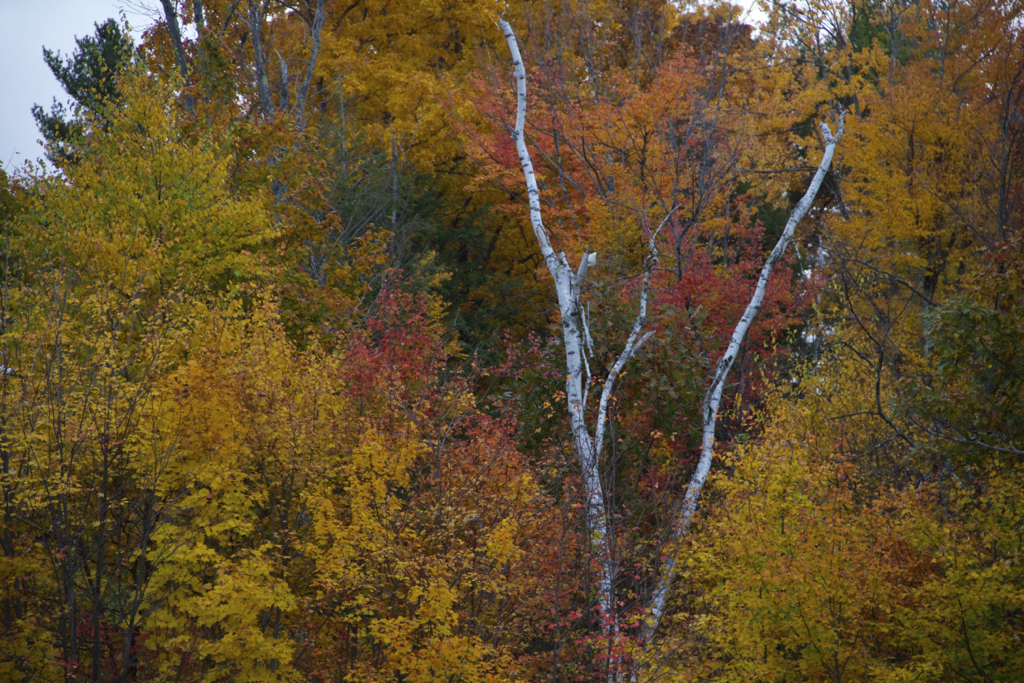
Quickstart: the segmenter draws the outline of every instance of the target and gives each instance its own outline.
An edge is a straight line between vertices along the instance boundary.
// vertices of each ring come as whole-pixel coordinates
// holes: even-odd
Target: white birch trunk
[[[794,209],[777,244],[765,262],[751,300],[735,328],[726,351],[717,365],[702,406],[702,449],[698,465],[690,480],[680,507],[673,521],[669,546],[670,552],[678,549],[678,542],[688,534],[695,514],[699,497],[709,474],[713,458],[717,417],[726,380],[751,325],[760,310],[771,274],[793,239],[795,229],[812,205],[829,168],[837,145],[844,131],[845,112],[839,112],[837,133],[833,136],[826,123],[819,123],[826,150],[805,194]],[[660,623],[676,572],[675,558],[670,554],[662,568],[650,606],[650,612],[641,633],[643,642],[650,642]]]
[[[558,299],[567,369],[566,392],[574,449],[582,471],[591,541],[600,563],[598,605],[605,618],[604,632],[610,636],[619,633],[614,604],[615,561],[611,554],[606,505],[600,468],[608,406],[616,380],[625,365],[653,332],[643,333],[652,272],[658,260],[656,245],[657,235],[676,209],[671,210],[651,236],[640,295],[640,309],[623,350],[606,378],[597,412],[594,438],[590,436],[586,421],[585,409],[591,379],[586,356],[590,343],[586,314],[580,302],[580,287],[594,255],[584,252],[578,272],[574,275],[565,254],[555,252],[542,219],[537,182],[525,138],[526,73],[515,36],[508,22],[500,19],[499,24],[506,38],[511,53],[517,85],[517,113],[513,136],[527,187],[531,224],[546,265],[553,279]],[[669,546],[674,548],[690,529],[700,493],[710,471],[715,440],[715,426],[725,382],[745,337],[762,304],[768,282],[774,268],[792,241],[796,226],[810,208],[825,177],[843,130],[843,116],[841,112],[835,136],[824,123],[821,128],[826,145],[823,157],[807,191],[794,210],[778,243],[766,261],[751,300],[733,333],[729,346],[717,366],[702,407],[703,436],[701,457],[673,522]],[[674,558],[670,556],[664,565],[651,601],[650,613],[642,631],[642,641],[649,642],[654,635],[662,617],[676,569]]]
[[[578,272],[574,275],[565,254],[554,251],[542,220],[537,182],[525,138],[526,90],[526,73],[515,36],[509,23],[501,19],[499,23],[509,45],[517,84],[517,114],[513,136],[527,187],[531,224],[546,265],[553,279],[558,300],[566,362],[566,394],[574,448],[581,470],[587,506],[586,516],[593,546],[599,561],[598,606],[605,621],[603,630],[607,636],[619,633],[614,601],[615,562],[611,552],[607,512],[600,465],[608,406],[616,380],[625,365],[652,333],[643,334],[651,275],[657,260],[655,240],[667,217],[651,237],[640,296],[640,309],[624,348],[605,381],[597,412],[595,434],[592,439],[586,421],[585,411],[591,376],[586,356],[590,344],[585,312],[580,299],[580,287],[596,255],[583,253]]]
[[[613,567],[611,562],[604,497],[597,452],[585,421],[584,364],[584,341],[581,332],[575,279],[564,253],[555,254],[542,219],[537,182],[525,139],[526,85],[525,69],[515,36],[509,24],[502,19],[499,24],[509,45],[517,84],[517,114],[513,135],[527,188],[531,224],[546,265],[553,279],[559,304],[567,371],[566,394],[575,452],[580,463],[587,506],[587,522],[601,565],[598,600],[605,619],[614,616],[612,600]],[[589,255],[584,255],[579,273],[585,274]]]

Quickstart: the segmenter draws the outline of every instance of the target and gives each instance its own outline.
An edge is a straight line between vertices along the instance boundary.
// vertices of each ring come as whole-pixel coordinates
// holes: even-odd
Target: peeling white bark
[[[701,457],[689,483],[680,507],[673,522],[669,547],[675,550],[679,541],[688,534],[696,511],[698,499],[707,479],[712,464],[717,417],[726,380],[747,333],[762,305],[768,282],[774,269],[793,239],[796,226],[811,207],[829,168],[837,145],[844,131],[845,112],[839,112],[836,135],[832,135],[827,125],[822,122],[820,128],[826,148],[818,168],[805,194],[794,209],[777,244],[765,262],[753,295],[744,313],[734,329],[728,348],[717,365],[702,406],[702,444]],[[649,642],[659,626],[676,571],[675,558],[670,554],[663,566],[650,606],[650,611],[642,631],[642,641]]]
[[[605,617],[615,617],[612,601],[613,569],[610,554],[604,493],[600,475],[597,450],[586,425],[585,414],[584,372],[585,352],[578,292],[579,283],[573,274],[564,252],[556,254],[550,242],[549,235],[543,223],[535,173],[525,139],[525,123],[527,92],[525,68],[512,27],[502,19],[500,25],[510,48],[517,85],[517,114],[513,135],[527,188],[531,224],[546,265],[554,281],[559,304],[567,371],[566,392],[575,452],[580,463],[587,505],[587,520],[593,543],[601,564],[601,575],[598,591],[599,606]],[[578,275],[585,276],[589,262],[588,255],[583,256]]]
[[[592,378],[586,354],[592,350],[586,309],[581,302],[581,286],[590,268],[596,265],[596,253],[584,253],[575,276],[564,252],[555,253],[542,219],[537,182],[525,136],[526,94],[526,73],[516,38],[508,22],[501,20],[499,24],[506,38],[511,53],[517,85],[517,113],[513,136],[527,187],[531,224],[542,255],[554,282],[558,299],[567,372],[566,393],[575,453],[581,468],[587,507],[586,513],[592,545],[600,564],[600,576],[598,588],[598,606],[605,619],[604,632],[608,635],[618,634],[618,623],[614,603],[615,561],[611,553],[606,504],[600,468],[608,406],[617,378],[626,364],[653,332],[644,333],[651,276],[658,258],[655,243],[658,232],[668,219],[668,215],[650,238],[640,295],[640,308],[622,352],[612,367],[602,389],[593,439],[586,422],[585,410]]]
[[[609,404],[615,384],[625,365],[654,333],[644,332],[651,277],[658,258],[656,236],[676,210],[672,209],[650,236],[640,295],[640,308],[624,347],[608,374],[601,392],[593,439],[586,423],[585,409],[592,379],[586,354],[592,349],[586,310],[581,301],[581,285],[590,268],[596,264],[596,254],[584,253],[575,276],[564,252],[555,253],[542,219],[537,181],[525,138],[526,92],[526,73],[516,38],[508,22],[500,19],[499,24],[508,43],[512,58],[517,86],[517,112],[513,136],[527,187],[531,224],[546,265],[553,279],[558,299],[567,369],[566,394],[575,452],[582,471],[592,546],[599,560],[601,573],[598,590],[598,606],[606,618],[604,630],[608,636],[619,633],[614,604],[615,563],[610,550],[607,512],[600,468]],[[734,331],[729,346],[717,366],[702,406],[703,430],[701,457],[675,516],[670,534],[670,547],[675,548],[691,527],[700,494],[707,479],[712,462],[717,418],[725,382],[750,327],[761,307],[770,276],[793,239],[796,226],[808,211],[821,186],[843,132],[844,114],[840,112],[835,136],[824,123],[820,124],[826,150],[808,189],[793,211],[780,239],[764,264],[752,298]],[[641,634],[643,642],[651,642],[660,622],[676,571],[675,559],[670,556],[664,564],[651,600],[649,614]],[[634,670],[632,680],[637,680],[639,672]]]

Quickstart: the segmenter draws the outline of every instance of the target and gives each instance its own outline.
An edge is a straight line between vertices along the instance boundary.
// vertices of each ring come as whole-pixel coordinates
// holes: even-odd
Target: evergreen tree
[[[95,35],[76,39],[77,48],[70,57],[62,58],[60,54],[44,47],[44,59],[52,72],[67,93],[75,102],[74,111],[69,112],[63,103],[54,101],[48,114],[38,104],[33,106],[32,112],[47,145],[47,155],[51,162],[58,166],[75,161],[75,147],[82,134],[82,126],[79,113],[81,109],[102,116],[103,107],[118,100],[116,77],[132,60],[133,46],[130,36],[126,35],[114,19],[109,19],[102,24],[95,24]]]

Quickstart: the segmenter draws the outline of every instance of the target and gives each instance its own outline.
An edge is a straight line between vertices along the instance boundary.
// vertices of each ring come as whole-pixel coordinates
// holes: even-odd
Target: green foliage
[[[84,139],[79,162],[66,170],[66,178],[42,178],[18,242],[49,269],[64,273],[87,292],[119,291],[122,296],[154,300],[173,290],[196,292],[208,287],[217,289],[258,276],[263,269],[254,251],[272,236],[260,196],[232,196],[228,182],[231,160],[211,138],[192,140],[182,131],[170,86],[136,71],[125,72],[120,81],[125,103],[105,116],[87,115],[83,120]],[[27,283],[41,271],[26,271]]]
[[[77,47],[72,55],[62,60],[60,54],[44,48],[44,59],[54,76],[74,102],[72,111],[68,112],[62,103],[55,102],[47,114],[40,105],[33,105],[32,112],[47,145],[47,153],[52,163],[60,167],[77,159],[76,148],[82,143],[83,129],[82,115],[87,112],[93,116],[103,117],[104,113],[120,101],[117,82],[119,74],[131,63],[134,50],[131,39],[113,18],[101,24],[95,24],[95,35],[76,39]]]
[[[958,462],[993,458],[1018,460],[1024,443],[1024,361],[1019,343],[1024,336],[1024,317],[1013,293],[1006,293],[994,308],[971,296],[946,301],[933,315],[929,343],[936,374],[920,390],[922,419],[931,419],[935,447],[956,454]]]

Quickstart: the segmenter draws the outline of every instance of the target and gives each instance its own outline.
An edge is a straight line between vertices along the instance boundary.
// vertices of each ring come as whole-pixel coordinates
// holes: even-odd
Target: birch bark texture
[[[554,282],[559,305],[567,371],[566,392],[575,452],[582,471],[591,539],[601,566],[598,599],[606,634],[618,634],[618,623],[614,608],[615,561],[609,544],[609,514],[604,495],[600,466],[609,399],[621,370],[653,332],[644,332],[652,272],[658,261],[657,236],[678,207],[672,208],[649,237],[640,296],[639,311],[623,349],[606,378],[595,419],[594,438],[590,436],[585,411],[591,378],[587,355],[592,348],[585,308],[581,305],[581,286],[595,254],[583,253],[578,272],[574,275],[564,252],[555,252],[543,223],[537,181],[525,137],[527,98],[526,72],[511,24],[502,19],[498,21],[511,53],[517,90],[517,111],[513,136],[527,189],[531,224],[543,257]],[[702,404],[702,444],[700,460],[673,517],[669,535],[671,549],[689,533],[701,494],[712,465],[717,417],[726,380],[750,328],[760,310],[773,271],[794,239],[795,229],[812,206],[827,173],[844,129],[845,111],[839,111],[836,118],[837,129],[834,136],[825,122],[819,124],[825,146],[823,156],[806,192],[792,212],[780,238],[763,265],[755,290],[731,337],[729,345],[717,365]],[[676,572],[676,563],[671,551],[663,565],[648,605],[648,616],[641,629],[641,641],[649,644],[658,629]],[[638,680],[639,671],[634,670],[631,680]]]
[[[748,331],[761,308],[769,281],[774,269],[793,240],[796,227],[810,209],[829,169],[838,143],[844,132],[845,111],[839,111],[836,120],[837,129],[834,136],[826,123],[820,121],[819,126],[825,146],[822,158],[807,190],[792,212],[778,242],[764,263],[752,297],[733,332],[727,349],[717,364],[702,405],[702,442],[701,455],[672,523],[669,548],[675,548],[680,540],[689,533],[696,511],[699,497],[707,480],[713,460],[717,417],[726,380]],[[676,572],[676,560],[670,551],[663,564],[649,608],[649,614],[641,632],[642,641],[650,643],[660,623]]]
[[[581,469],[586,501],[586,517],[594,550],[599,562],[598,606],[602,616],[604,633],[612,637],[619,632],[614,597],[615,559],[612,555],[608,522],[609,518],[601,475],[600,463],[609,403],[617,379],[626,364],[653,333],[644,331],[651,275],[658,259],[655,243],[658,233],[671,214],[667,216],[650,236],[648,256],[645,260],[638,313],[622,350],[609,372],[600,395],[593,437],[587,424],[586,407],[592,379],[587,355],[593,353],[586,310],[581,301],[581,288],[590,267],[596,263],[596,254],[583,252],[578,270],[574,273],[564,252],[555,252],[542,218],[538,186],[525,136],[525,120],[527,104],[526,70],[514,33],[508,21],[500,20],[499,25],[510,48],[517,88],[517,111],[513,136],[527,189],[531,225],[545,263],[554,282],[558,300],[567,373],[566,394],[575,454]]]

